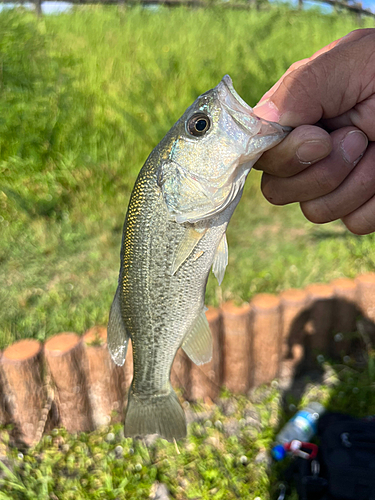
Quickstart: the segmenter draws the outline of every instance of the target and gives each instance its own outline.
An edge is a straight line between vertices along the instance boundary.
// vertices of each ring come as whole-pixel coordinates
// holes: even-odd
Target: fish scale
[[[230,79],[227,75],[218,86],[199,97],[186,111],[150,155],[140,172],[131,195],[123,231],[119,283],[111,309],[108,327],[108,346],[113,359],[119,366],[124,363],[128,342],[132,339],[134,372],[125,419],[125,436],[135,436],[156,433],[169,440],[186,436],[186,422],[184,412],[170,383],[170,371],[177,351],[181,346],[194,363],[201,364],[210,360],[212,355],[212,339],[205,313],[204,300],[206,285],[211,266],[220,284],[228,261],[225,232],[230,219],[241,197],[244,183],[252,165],[264,151],[282,140],[288,131],[278,125],[259,119],[234,90]]]

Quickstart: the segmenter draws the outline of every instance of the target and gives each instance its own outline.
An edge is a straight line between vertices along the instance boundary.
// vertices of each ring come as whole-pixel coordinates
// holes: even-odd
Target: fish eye
[[[187,129],[190,134],[197,137],[203,136],[209,129],[211,125],[210,119],[206,114],[202,113],[197,113],[190,117],[187,123]]]

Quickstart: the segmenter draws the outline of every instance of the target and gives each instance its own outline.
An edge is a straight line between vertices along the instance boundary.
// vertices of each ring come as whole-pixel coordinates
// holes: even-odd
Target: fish
[[[220,285],[228,263],[227,226],[242,194],[246,177],[263,152],[279,143],[287,134],[290,129],[257,117],[251,108],[235,91],[230,77],[226,75],[216,87],[198,97],[149,155],[138,176],[131,194],[123,230],[118,284],[109,315],[107,342],[112,359],[118,365],[123,366],[130,338],[133,346],[133,379],[129,391],[123,433],[128,437],[156,434],[170,441],[184,438],[187,433],[185,413],[170,382],[170,372],[177,350],[181,347],[190,359],[198,365],[208,362],[212,356],[212,337],[206,316],[204,301],[207,281],[211,267]]]

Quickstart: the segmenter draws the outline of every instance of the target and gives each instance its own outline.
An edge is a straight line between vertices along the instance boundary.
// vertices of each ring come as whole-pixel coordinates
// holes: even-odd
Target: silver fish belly
[[[135,436],[156,433],[169,440],[186,437],[186,424],[184,412],[170,383],[170,372],[174,358],[180,346],[197,365],[208,362],[212,355],[212,339],[204,311],[204,299],[207,280],[211,266],[220,284],[228,261],[228,250],[225,233],[229,221],[241,197],[245,179],[251,167],[263,152],[282,140],[287,130],[259,119],[234,91],[230,79],[227,75],[218,86],[198,98],[149,156],[139,175],[132,192],[124,227],[119,282],[110,313],[108,328],[108,346],[113,359],[119,366],[124,363],[128,342],[132,339],[134,372],[125,419],[125,436]]]

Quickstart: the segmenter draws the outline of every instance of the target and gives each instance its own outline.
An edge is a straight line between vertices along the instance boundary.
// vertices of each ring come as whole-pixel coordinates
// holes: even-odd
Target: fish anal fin
[[[187,334],[181,346],[184,351],[193,362],[198,365],[204,364],[208,362],[212,359],[212,353],[213,349],[212,336],[206,316],[203,310],[202,311],[197,319],[191,332]]]
[[[191,254],[198,243],[206,233],[207,229],[201,231],[197,231],[194,227],[189,227],[185,229],[185,233],[177,249],[173,259],[172,264],[171,274],[174,275],[181,266],[187,259]]]
[[[214,257],[213,265],[212,266],[212,270],[214,274],[218,281],[220,286],[224,277],[226,268],[228,263],[228,246],[226,237],[226,233],[224,233],[220,241]]]
[[[113,360],[117,365],[121,366],[124,364],[129,342],[129,336],[127,332],[122,318],[121,311],[120,286],[118,286],[114,298],[110,311],[107,332],[107,343],[110,354]]]

